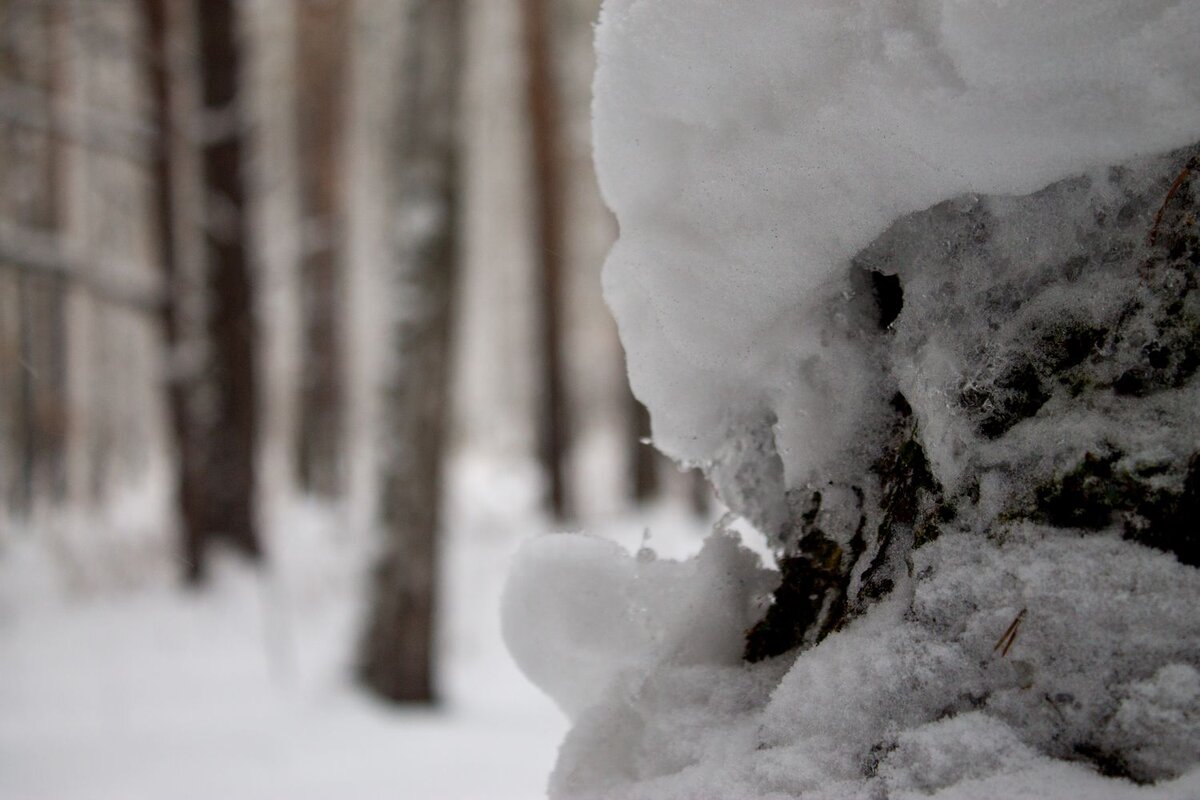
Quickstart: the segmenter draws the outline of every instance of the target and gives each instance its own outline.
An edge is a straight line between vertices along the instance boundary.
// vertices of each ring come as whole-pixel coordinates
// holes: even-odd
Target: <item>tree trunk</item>
[[[41,312],[45,313],[38,326],[43,368],[36,397],[37,422],[40,433],[41,484],[49,499],[55,503],[65,496],[65,455],[68,430],[66,312],[66,281],[60,277],[47,282],[43,289]],[[48,60],[46,75],[46,101],[52,117],[68,90],[67,77],[66,39],[70,22],[67,7],[62,2],[50,2],[44,9]],[[46,134],[45,193],[42,217],[39,221],[51,235],[63,236],[66,229],[65,201],[64,194],[67,176],[65,147],[60,138],[51,133]]]
[[[186,556],[192,581],[203,577],[206,547],[213,539],[225,540],[247,555],[258,557],[260,550],[256,524],[256,314],[249,264],[247,216],[243,172],[243,125],[238,99],[240,56],[237,41],[237,17],[233,0],[196,0],[194,8],[199,35],[200,84],[203,112],[201,155],[205,229],[203,237],[208,285],[207,333],[208,357],[203,376],[203,402],[188,403],[189,425],[195,426],[194,442],[204,445],[196,460],[203,472],[197,476],[196,512],[200,527],[188,533]]]
[[[297,126],[299,165],[299,200],[302,219],[301,308],[304,346],[296,446],[296,461],[299,483],[304,489],[323,496],[334,496],[340,490],[343,440],[341,350],[342,333],[338,325],[343,287],[343,190],[341,148],[343,137],[346,56],[348,52],[348,25],[352,4],[346,0],[297,0]]]
[[[205,534],[203,503],[204,465],[199,459],[203,447],[197,440],[198,428],[189,422],[189,396],[195,391],[196,375],[183,373],[175,364],[184,340],[182,304],[184,300],[180,275],[175,203],[176,179],[172,149],[176,129],[172,113],[172,77],[170,65],[171,0],[142,0],[147,50],[147,71],[153,121],[158,133],[152,164],[152,201],[154,205],[157,252],[166,293],[161,312],[161,322],[168,358],[167,403],[176,454],[176,496],[187,574],[193,579],[198,578],[202,562],[197,554]]]
[[[448,404],[450,301],[457,262],[456,233],[458,209],[456,162],[462,8],[457,0],[408,0],[403,52],[403,96],[399,106],[397,153],[399,193],[394,202],[400,229],[397,233],[395,319],[391,332],[395,355],[385,383],[386,439],[380,508],[383,550],[374,578],[373,606],[362,647],[360,673],[362,681],[379,695],[393,702],[428,703],[435,699],[433,681],[437,537],[444,433]]]
[[[690,487],[690,494],[691,508],[696,515],[702,517],[707,516],[712,509],[713,497],[713,492],[706,477],[701,469],[695,468],[688,471],[687,475]]]
[[[6,511],[21,511],[25,497],[24,464],[24,383],[26,379],[21,355],[21,272],[13,271],[5,258],[0,264],[4,269],[0,271],[0,424],[0,491],[0,502]],[[0,211],[6,219],[16,218],[19,209],[16,202],[18,183],[21,179],[21,134],[15,126],[3,125],[0,129],[0,143],[4,156],[0,161]],[[19,66],[17,48],[9,45],[10,39],[16,41],[19,34],[17,16],[6,5],[0,19],[0,35],[4,35],[4,46],[0,46],[0,86],[16,82]]]
[[[654,498],[659,492],[659,462],[662,457],[649,441],[651,434],[651,426],[650,417],[646,407],[631,394],[629,394],[631,427],[630,434],[631,449],[630,458],[630,471],[632,476],[633,498],[638,503],[644,503]]]
[[[11,327],[12,341],[3,344],[5,358],[16,367],[10,396],[12,412],[10,454],[8,499],[17,512],[29,512],[38,499],[59,500],[64,492],[64,458],[67,404],[65,397],[66,356],[63,277],[56,275],[39,275],[21,271],[6,283],[6,291],[14,292]],[[61,191],[63,155],[61,145],[51,129],[13,129],[7,130],[3,171],[4,215],[23,229],[55,237],[61,233],[62,214]],[[6,40],[0,62],[4,87],[35,94],[47,118],[53,118],[59,98],[65,91],[63,44],[67,11],[56,2],[47,2],[16,12],[4,24],[13,26],[11,43]]]
[[[569,514],[564,457],[568,427],[562,365],[562,339],[559,320],[562,303],[561,262],[564,249],[560,147],[561,141],[558,96],[549,37],[550,25],[546,0],[522,0],[526,51],[528,59],[528,97],[533,155],[535,206],[536,256],[540,278],[541,298],[542,415],[539,442],[540,455],[549,483],[549,506],[554,516],[560,520]]]

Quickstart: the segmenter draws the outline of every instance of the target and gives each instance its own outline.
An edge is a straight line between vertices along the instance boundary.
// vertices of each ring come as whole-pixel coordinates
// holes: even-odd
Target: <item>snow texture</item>
[[[635,394],[651,409],[655,444],[678,460],[703,465],[727,505],[762,529],[781,557],[775,580],[723,530],[692,561],[671,562],[574,535],[535,539],[519,553],[503,602],[505,637],[520,666],[573,718],[550,785],[552,798],[916,798],[1194,798],[1200,795],[1200,591],[1195,528],[1200,485],[1200,298],[1194,188],[1170,189],[1200,140],[1200,1],[1063,0],[934,0],[888,3],[773,0],[606,0],[599,27],[594,130],[601,187],[621,226],[605,272],[605,293],[618,319]],[[773,590],[776,611],[789,590],[818,610],[804,631],[767,626],[786,646],[750,648]]]
[[[907,0],[895,3],[776,0],[607,0],[598,29],[594,111],[596,159],[603,195],[617,216],[621,235],[606,264],[605,293],[619,324],[634,392],[652,410],[655,445],[683,462],[722,462],[768,418],[789,487],[836,470],[854,476],[866,465],[853,446],[878,396],[862,348],[831,319],[848,284],[849,260],[898,218],[963,193],[1024,194],[1077,172],[1187,145],[1200,133],[1200,3],[1195,0],[1078,0],[1049,4],[1039,0]]]
[[[725,534],[711,538],[697,559],[665,562],[574,533],[532,539],[520,552],[503,601],[506,639],[518,662],[574,719],[551,781],[551,797],[578,798],[941,798],[1194,798],[1200,790],[1200,671],[1199,572],[1168,556],[1112,536],[1064,537],[1026,526],[1014,528],[1003,545],[966,534],[946,535],[915,553],[915,583],[799,657],[744,664],[739,657],[745,623],[767,585],[756,557]],[[1087,757],[1093,753],[1121,753],[1142,781],[1164,778],[1155,786],[1102,776]],[[1022,608],[1029,609],[1007,658],[994,653],[996,640]]]
[[[118,549],[125,568],[80,572],[64,550],[89,535],[114,542],[100,519],[62,541],[46,531],[3,539],[0,571],[0,798],[7,800],[303,800],[530,800],[544,795],[545,776],[565,727],[557,709],[522,677],[503,649],[495,614],[503,578],[499,569],[531,527],[539,526],[537,475],[474,453],[458,453],[448,466],[454,501],[448,513],[439,640],[441,707],[403,710],[376,701],[352,682],[352,662],[359,635],[375,530],[353,526],[339,510],[307,501],[274,507],[264,530],[272,556],[269,569],[258,570],[221,553],[215,561],[212,585],[202,593],[182,592],[165,529]],[[623,524],[643,522],[678,530],[677,537],[699,538],[686,509],[665,509]],[[492,473],[508,475],[507,483],[479,479]]]
[[[661,560],[646,546],[633,557],[613,541],[596,537],[563,534],[539,537],[525,544],[514,563],[502,601],[503,630],[508,647],[526,674],[574,717],[599,702],[621,674],[644,670],[658,663],[738,665],[741,661],[743,633],[761,611],[755,604],[770,587],[770,574],[759,567],[759,558],[728,535],[710,537],[697,557],[684,561]]]

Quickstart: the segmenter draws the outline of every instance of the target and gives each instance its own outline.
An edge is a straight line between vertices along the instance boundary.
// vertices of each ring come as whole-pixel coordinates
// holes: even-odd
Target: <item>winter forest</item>
[[[1198,800],[1200,788],[1200,0],[177,0],[0,0],[0,798],[13,800],[357,798],[420,800]]]
[[[616,226],[597,192],[589,147],[594,3],[532,0],[4,0],[0,15],[0,683],[0,796],[18,798],[315,796],[390,797],[538,796],[562,730],[556,709],[525,684],[500,644],[497,597],[516,542],[539,531],[601,525],[634,531],[661,524],[698,543],[716,507],[701,476],[675,468],[645,443],[649,420],[628,389],[615,326],[601,298],[599,271]],[[481,766],[455,776],[463,752]]]

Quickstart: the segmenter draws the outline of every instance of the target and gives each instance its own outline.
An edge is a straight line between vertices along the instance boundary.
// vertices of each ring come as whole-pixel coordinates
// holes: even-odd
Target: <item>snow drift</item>
[[[727,505],[765,531],[779,553],[774,581],[723,532],[692,562],[666,562],[571,536],[534,540],[519,557],[505,598],[505,635],[519,663],[575,720],[550,786],[563,798],[1196,797],[1200,792],[1200,557],[1196,531],[1200,504],[1200,244],[1191,174],[1200,172],[1200,1],[931,0],[890,3],[777,0],[607,0],[599,27],[594,129],[601,187],[621,226],[604,281],[627,350],[632,388],[651,410],[655,444],[679,461],[702,464]]]

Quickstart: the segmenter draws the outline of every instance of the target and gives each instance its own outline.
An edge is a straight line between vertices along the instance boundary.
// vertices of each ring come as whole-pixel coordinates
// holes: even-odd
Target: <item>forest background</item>
[[[503,796],[505,775],[520,794],[546,769],[559,725],[500,657],[494,605],[510,548],[536,531],[584,526],[641,535],[646,519],[691,544],[714,508],[699,474],[679,472],[648,445],[648,418],[629,392],[614,325],[601,297],[600,267],[616,230],[595,186],[589,146],[593,0],[0,0],[0,670],[7,675],[0,735],[0,796],[161,796],[156,771],[117,756],[143,746],[159,752],[202,797],[236,784],[254,796],[247,772],[267,769],[261,747],[324,755],[297,757],[297,791],[321,789],[311,772],[336,775],[349,769],[336,753],[370,737],[363,753],[394,752],[398,734],[384,705],[449,703],[417,725],[447,725],[449,740],[391,758],[428,769],[436,797],[455,795],[433,749],[493,749],[504,733],[454,725],[470,708],[540,708],[527,719],[539,761],[523,770],[504,757],[475,777]],[[282,739],[280,722],[316,685],[338,697],[353,733],[330,753],[326,725],[299,725]],[[395,796],[396,786],[358,765],[364,795]],[[264,797],[287,781],[288,770],[262,773]]]

